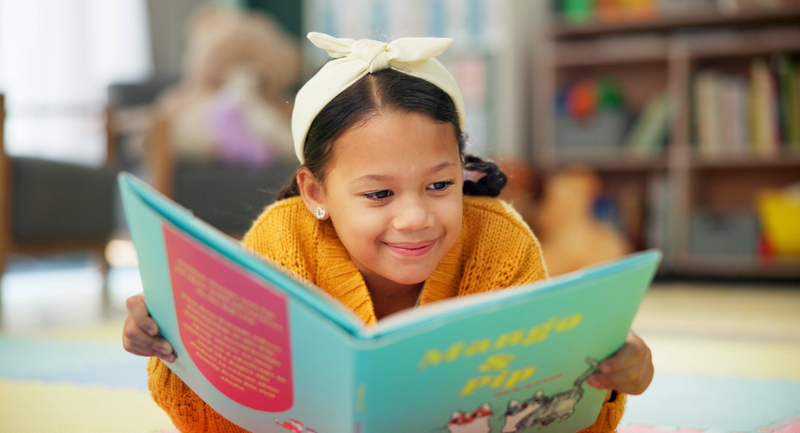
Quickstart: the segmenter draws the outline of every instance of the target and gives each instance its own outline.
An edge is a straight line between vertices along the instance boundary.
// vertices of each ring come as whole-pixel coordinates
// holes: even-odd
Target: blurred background
[[[406,36],[451,37],[455,43],[439,58],[459,82],[467,110],[468,152],[495,159],[510,178],[502,197],[515,205],[539,238],[552,276],[644,249],[660,248],[665,260],[633,326],[653,350],[657,374],[649,392],[631,399],[622,425],[626,433],[670,431],[797,431],[800,427],[800,0],[214,0],[0,0],[0,427],[4,431],[164,431],[172,425],[147,396],[144,361],[122,351],[120,339],[125,299],[143,290],[115,185],[117,172],[130,171],[222,231],[239,238],[296,169],[289,124],[295,91],[327,60],[304,36],[314,30],[340,37],[388,40]]]

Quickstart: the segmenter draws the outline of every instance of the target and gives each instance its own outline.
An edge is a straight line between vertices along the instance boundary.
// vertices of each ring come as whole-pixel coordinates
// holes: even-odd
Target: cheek
[[[444,228],[449,239],[454,243],[460,232],[462,222],[463,204],[461,194],[455,194],[446,200],[443,200],[437,207],[437,219],[442,226]]]
[[[348,204],[341,204],[335,208],[335,213],[332,213],[332,221],[339,237],[346,248],[352,253],[358,254],[360,252],[371,249],[377,239],[383,234],[388,223],[385,213],[373,208],[364,207],[358,200],[354,200]],[[372,253],[370,250],[365,252]]]

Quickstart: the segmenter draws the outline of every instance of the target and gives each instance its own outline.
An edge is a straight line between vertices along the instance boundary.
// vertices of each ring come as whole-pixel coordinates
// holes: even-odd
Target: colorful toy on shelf
[[[634,20],[641,20],[654,18],[657,14],[657,6],[655,0],[597,0],[596,13],[598,20],[611,22],[615,21]]]
[[[562,89],[557,96],[556,103],[557,114],[556,121],[556,144],[562,151],[585,153],[580,157],[586,157],[585,152],[599,153],[614,152],[623,142],[629,124],[630,116],[617,81],[610,79],[592,79],[578,82]]]
[[[761,192],[757,198],[759,214],[764,232],[764,236],[768,250],[776,255],[800,255],[800,214],[800,183],[781,190],[766,190]]]
[[[624,108],[625,104],[622,92],[618,83],[612,79],[605,78],[597,80],[584,80],[570,86],[564,88],[557,96],[556,105],[559,113],[568,115],[575,119],[586,119],[600,110],[619,110]]]
[[[568,23],[572,25],[587,25],[594,21],[609,22],[652,19],[658,15],[660,6],[663,1],[655,0],[562,0],[560,4],[564,19]]]
[[[565,21],[573,25],[583,25],[591,23],[594,20],[595,14],[594,0],[562,0],[561,4],[563,16]]]
[[[595,81],[584,81],[574,86],[569,93],[567,108],[571,116],[581,119],[588,117],[596,110],[598,101],[598,93]]]

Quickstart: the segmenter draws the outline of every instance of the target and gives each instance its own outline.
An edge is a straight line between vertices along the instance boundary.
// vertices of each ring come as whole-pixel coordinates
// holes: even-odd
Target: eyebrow
[[[394,180],[393,176],[384,175],[370,174],[358,178],[353,182],[360,182],[369,181],[382,182]],[[455,164],[451,162],[445,162],[429,169],[426,173],[426,175],[430,175],[434,174],[451,166],[455,166]]]

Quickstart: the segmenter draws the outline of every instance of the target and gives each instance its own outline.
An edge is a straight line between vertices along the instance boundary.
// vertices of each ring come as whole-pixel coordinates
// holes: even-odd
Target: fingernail
[[[601,364],[600,369],[601,372],[603,373],[607,373],[611,371],[612,369],[610,365],[608,364]]]
[[[597,389],[601,389],[601,390],[606,388],[606,386],[602,381],[595,377],[591,377],[589,380],[590,385],[596,388]]]
[[[172,354],[173,351],[171,347],[161,346],[158,349],[159,351],[165,355],[169,355]]]
[[[151,328],[147,329],[148,334],[152,336],[156,336],[157,334],[157,329],[155,328]]]

